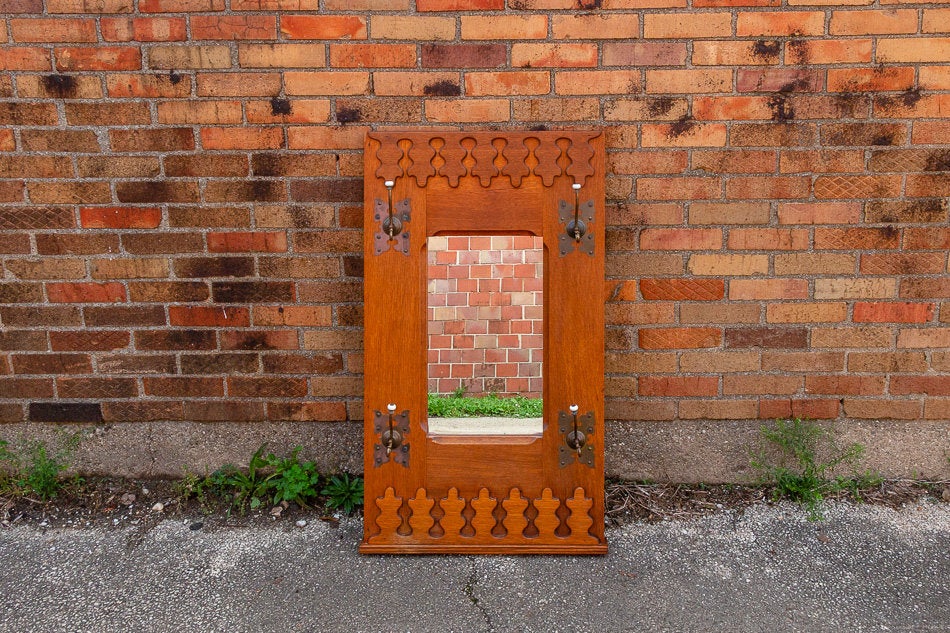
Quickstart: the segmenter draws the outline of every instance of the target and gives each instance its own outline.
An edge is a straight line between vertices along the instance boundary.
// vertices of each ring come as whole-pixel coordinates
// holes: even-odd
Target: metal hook
[[[388,201],[388,217],[383,221],[382,226],[383,231],[387,234],[390,240],[394,239],[396,235],[402,231],[402,223],[400,219],[394,215],[393,194],[394,181],[388,180],[384,184],[387,189]]]

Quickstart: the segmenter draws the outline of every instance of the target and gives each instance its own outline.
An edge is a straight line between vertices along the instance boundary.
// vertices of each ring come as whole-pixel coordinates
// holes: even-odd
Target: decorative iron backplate
[[[573,205],[565,200],[560,200],[558,208],[559,220],[565,224],[565,228],[559,236],[559,251],[561,256],[565,256],[573,251],[575,247],[580,251],[593,257],[594,251],[594,234],[590,229],[589,225],[594,222],[595,211],[594,200],[589,200],[579,204],[578,221],[585,227],[585,231],[578,241],[570,232],[568,226],[573,223],[574,217]]]
[[[409,432],[409,411],[405,410],[401,413],[392,415],[393,424],[392,429],[399,434],[400,440],[398,444],[390,449],[385,445],[384,435],[390,431],[389,424],[389,414],[376,410],[374,414],[374,430],[380,436],[380,441],[374,444],[374,466],[378,467],[392,460],[405,467],[409,468],[409,453],[410,447],[406,439]]]
[[[590,467],[594,467],[594,451],[590,441],[594,431],[594,413],[590,412],[577,416],[577,430],[584,435],[584,444],[577,448],[573,448],[569,445],[570,435],[574,432],[573,417],[569,412],[560,411],[558,416],[559,430],[563,437],[563,442],[559,447],[559,464],[562,468],[574,462],[575,460]]]
[[[374,208],[374,218],[379,224],[374,233],[374,244],[375,254],[379,255],[387,251],[391,248],[408,256],[409,252],[409,242],[410,234],[405,224],[410,221],[410,202],[408,198],[394,204],[393,217],[398,223],[401,229],[390,236],[384,225],[390,216],[386,201],[376,198]]]

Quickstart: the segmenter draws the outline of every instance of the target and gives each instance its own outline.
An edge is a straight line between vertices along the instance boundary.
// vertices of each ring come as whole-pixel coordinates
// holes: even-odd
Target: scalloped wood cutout
[[[494,163],[497,153],[497,151],[488,139],[483,138],[481,139],[476,139],[476,145],[472,150],[471,155],[475,162],[471,171],[472,175],[478,178],[482,187],[488,187],[491,183],[492,179],[498,175],[498,170]]]
[[[388,180],[394,181],[404,173],[400,162],[403,156],[403,150],[398,143],[387,144],[383,142],[376,153],[380,163],[378,168],[374,173],[385,181]]]
[[[435,503],[433,499],[427,497],[425,488],[418,488],[416,496],[409,500],[408,504],[412,511],[409,523],[412,529],[414,535],[427,535],[435,522],[430,513]]]
[[[472,526],[475,530],[476,537],[490,537],[497,521],[492,513],[497,505],[497,501],[489,495],[488,489],[483,487],[480,491],[478,497],[471,501],[471,505],[475,511],[475,515],[471,521]]]
[[[448,496],[438,502],[445,514],[439,522],[444,531],[445,538],[449,538],[458,537],[466,522],[462,513],[466,504],[464,499],[459,498],[458,491],[454,486],[448,492]]]
[[[519,488],[514,488],[509,492],[509,497],[501,503],[506,513],[503,523],[508,535],[515,537],[522,536],[528,523],[525,513],[529,504],[528,500],[522,497]]]
[[[385,179],[397,181],[392,197],[412,216],[402,229],[412,234],[403,251],[374,251],[374,231],[364,231],[364,307],[363,351],[365,356],[363,399],[365,492],[363,554],[605,554],[604,525],[603,441],[591,442],[593,460],[561,465],[560,454],[567,441],[557,423],[547,424],[535,435],[449,435],[432,433],[427,418],[427,250],[435,235],[533,235],[543,239],[545,309],[543,330],[544,420],[555,420],[573,404],[592,414],[591,437],[603,438],[604,406],[605,152],[603,135],[591,130],[538,131],[441,129],[368,131],[364,156],[364,227],[380,226],[374,202],[388,200]],[[373,424],[374,415],[392,403],[407,413],[408,429],[402,436],[412,442],[404,464],[374,461],[372,448],[381,436]],[[558,211],[565,205],[574,206],[574,180],[583,180],[582,201],[592,245],[592,255],[575,249],[561,255],[560,238],[566,229]]]
[[[533,503],[538,512],[538,514],[534,521],[534,523],[539,533],[539,538],[551,539],[555,538],[555,532],[560,525],[560,521],[556,514],[557,509],[561,506],[559,499],[555,498],[550,488],[544,488],[541,498],[535,499]]]
[[[408,175],[415,178],[419,187],[425,187],[428,179],[436,174],[436,170],[432,163],[436,155],[436,150],[432,147],[430,143],[414,142],[409,150],[408,154],[411,164],[407,171]]]
[[[593,505],[593,500],[585,496],[583,488],[577,487],[574,492],[574,496],[566,500],[565,504],[571,511],[569,516],[566,521],[571,530],[571,539],[591,540],[595,543],[597,539],[588,533],[594,522],[588,513]]]

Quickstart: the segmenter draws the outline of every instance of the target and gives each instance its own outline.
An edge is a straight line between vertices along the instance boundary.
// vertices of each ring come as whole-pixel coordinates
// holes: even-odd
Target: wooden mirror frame
[[[444,131],[386,131],[367,134],[364,149],[364,297],[365,301],[364,438],[365,499],[363,553],[508,553],[603,554],[608,549],[604,535],[603,417],[604,413],[604,140],[600,131],[472,132]],[[540,435],[433,435],[427,431],[427,237],[439,234],[538,235],[544,242],[543,431]],[[571,232],[575,216],[585,224],[583,231]]]

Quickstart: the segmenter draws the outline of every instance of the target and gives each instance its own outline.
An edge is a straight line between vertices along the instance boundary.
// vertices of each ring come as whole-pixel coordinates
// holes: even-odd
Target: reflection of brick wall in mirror
[[[491,393],[504,396],[516,395],[542,397],[543,253],[541,238],[530,236],[432,236],[428,242],[428,388],[431,393],[449,394],[461,388],[467,396]]]

